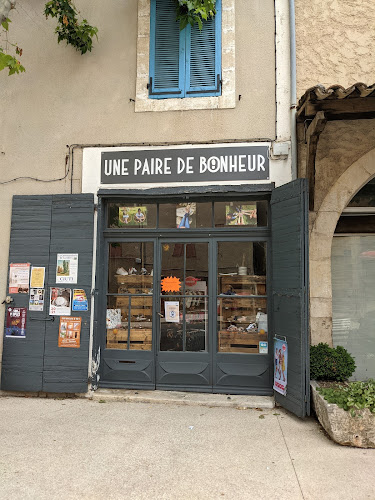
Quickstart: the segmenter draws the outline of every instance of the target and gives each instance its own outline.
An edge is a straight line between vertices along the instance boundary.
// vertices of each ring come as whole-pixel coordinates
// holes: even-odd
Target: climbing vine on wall
[[[216,7],[216,0],[176,0],[177,18],[180,22],[180,29],[184,29],[188,24],[193,25],[198,23],[199,29],[202,29],[203,21],[215,16],[216,12],[215,5]]]
[[[71,0],[52,0],[45,3],[44,12],[46,18],[50,17],[57,18],[57,25],[55,32],[58,37],[58,42],[63,41],[72,46],[82,54],[92,50],[93,38],[97,37],[98,29],[88,23],[86,19],[78,21],[78,11]],[[8,16],[10,10],[15,8],[16,0],[0,0],[0,20],[3,38],[0,42],[0,71],[4,69],[9,69],[9,75],[17,73],[24,72],[25,69],[14,55],[9,54],[9,48],[14,48],[16,56],[22,56],[22,50],[17,44],[11,43],[8,39],[9,23],[11,22]],[[1,47],[5,44],[5,48]]]
[[[82,54],[92,50],[92,40],[94,36],[97,38],[98,28],[91,26],[84,18],[80,23],[78,20],[78,13],[74,5],[71,0],[51,0],[46,3],[44,11],[46,18],[50,17],[57,18],[58,24],[54,32],[58,35],[58,43],[64,40]]]
[[[51,17],[57,19],[57,26],[55,30],[59,43],[63,41],[72,46],[82,54],[92,50],[93,38],[97,38],[98,28],[90,25],[86,19],[78,20],[78,11],[71,0],[50,0],[45,4],[44,11],[46,18]],[[8,39],[9,23],[11,22],[8,16],[11,9],[15,8],[16,0],[0,0],[0,21],[2,29],[3,40],[0,40],[0,70],[9,69],[9,75],[26,71],[24,67],[16,56],[22,57],[22,50],[17,44],[11,43]],[[184,29],[188,24],[193,25],[197,24],[201,30],[204,21],[214,17],[216,13],[216,0],[175,0],[177,20],[180,22],[180,29]],[[15,55],[8,54],[8,47],[14,49]],[[5,42],[5,48],[2,47],[2,42]]]

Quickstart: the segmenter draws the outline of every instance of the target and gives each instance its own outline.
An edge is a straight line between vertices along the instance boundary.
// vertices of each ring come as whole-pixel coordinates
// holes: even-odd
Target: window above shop
[[[149,97],[155,99],[216,96],[221,95],[221,0],[216,0],[216,8],[217,12],[214,18],[204,21],[201,30],[196,23],[194,26],[188,25],[180,31],[180,25],[176,18],[176,2],[172,0],[151,0],[150,64]]]
[[[174,0],[146,0],[139,2],[138,15],[137,72],[137,87],[135,112],[205,109],[235,108],[235,31],[234,0],[217,0],[217,12],[216,17],[203,23],[202,31],[196,26],[188,26],[181,30],[176,19],[176,8]]]
[[[129,202],[108,203],[107,228],[128,230],[141,229],[183,229],[187,230],[209,228],[237,228],[266,227],[268,223],[268,204],[267,200],[257,201],[247,199],[241,200],[214,202],[210,201],[200,202],[191,201],[182,203],[146,203],[141,201],[137,203]]]

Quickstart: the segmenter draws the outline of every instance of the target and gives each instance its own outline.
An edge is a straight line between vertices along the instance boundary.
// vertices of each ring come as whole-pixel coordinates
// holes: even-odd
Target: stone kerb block
[[[375,416],[367,409],[357,411],[358,415],[356,417],[352,417],[349,411],[345,411],[334,404],[329,403],[318,393],[317,388],[320,385],[315,381],[311,381],[311,385],[314,409],[321,425],[332,439],[336,442],[342,445],[363,448],[375,448]]]

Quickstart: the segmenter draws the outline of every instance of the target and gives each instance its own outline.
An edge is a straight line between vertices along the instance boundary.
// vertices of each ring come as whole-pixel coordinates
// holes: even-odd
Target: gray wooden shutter
[[[14,196],[11,226],[9,263],[25,263],[29,262],[34,266],[45,266],[48,272],[50,237],[52,196]],[[43,363],[46,321],[46,311],[40,312],[33,312],[27,311],[27,322],[26,339],[7,338],[4,331],[1,386],[2,390],[19,391],[30,391],[37,392],[42,391]],[[14,294],[11,306],[20,307],[28,307],[29,294]],[[8,278],[6,294],[8,295]]]
[[[9,262],[29,262],[33,266],[46,266],[45,291],[46,289],[44,312],[28,312],[26,328],[26,339],[18,339],[4,338],[4,349],[1,386],[3,390],[58,392],[86,392],[88,379],[91,281],[92,277],[92,265],[94,212],[93,195],[87,194],[75,195],[29,196],[15,196],[13,200],[13,210]],[[76,312],[72,311],[72,315],[82,316],[82,324],[80,348],[58,348],[59,317],[49,317],[49,307],[50,289],[55,286],[85,289],[89,303],[89,312]],[[66,285],[56,285],[56,265],[58,253],[78,253],[78,284]],[[29,295],[14,294],[14,306],[27,307]]]
[[[89,312],[78,312],[72,311],[72,315],[82,317],[80,348],[58,348],[59,317],[56,317],[56,322],[46,322],[46,334],[43,377],[43,392],[66,392],[75,393],[87,391],[88,378],[89,343],[90,321],[90,303],[92,283],[92,268],[93,246],[94,213],[93,196],[88,194],[78,195],[54,195],[52,202],[50,253],[48,288],[47,295],[49,301],[50,287],[63,285],[56,285],[56,266],[58,253],[78,253],[78,280],[77,284],[65,286],[73,289],[80,288],[85,290],[89,303]]]
[[[298,179],[292,182],[277,188],[273,192],[271,198],[272,248],[272,294],[273,332],[278,336],[285,337],[288,343],[287,394],[284,396],[275,392],[276,401],[282,406],[298,416],[303,417],[310,413],[309,376],[309,346],[308,323],[308,185],[306,179]]]

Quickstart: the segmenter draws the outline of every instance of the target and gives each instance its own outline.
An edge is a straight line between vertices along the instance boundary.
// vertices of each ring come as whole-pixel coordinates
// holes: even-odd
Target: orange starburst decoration
[[[181,282],[179,278],[175,277],[168,277],[161,280],[162,290],[164,292],[179,292],[181,288]]]

